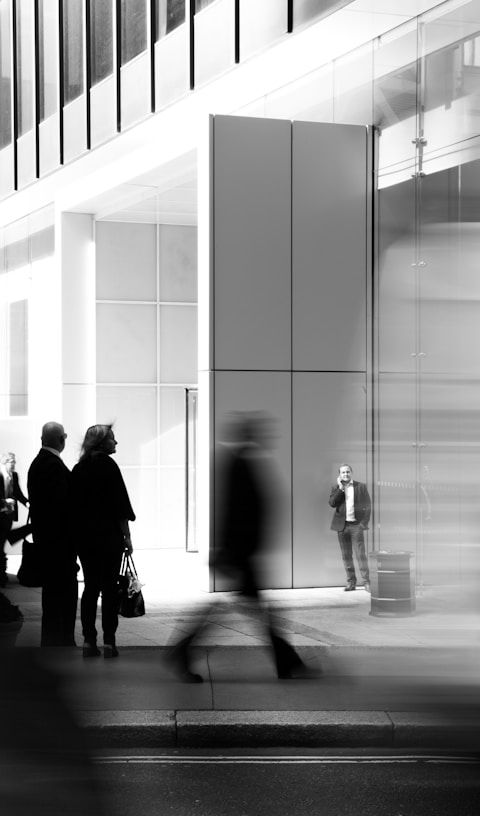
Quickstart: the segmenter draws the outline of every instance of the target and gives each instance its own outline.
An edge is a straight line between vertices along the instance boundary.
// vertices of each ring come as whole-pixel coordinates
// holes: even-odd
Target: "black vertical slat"
[[[60,149],[60,164],[64,165],[64,106],[65,102],[64,83],[64,34],[63,27],[64,23],[63,6],[63,0],[59,0],[58,11],[59,9],[58,28],[59,56],[58,77],[59,75],[59,127]]]
[[[190,0],[189,9],[189,43],[190,65],[190,88],[192,91],[195,87],[195,43],[194,28],[195,6],[195,0]]]
[[[240,0],[235,0],[235,23],[234,21],[235,30],[234,34],[235,40],[235,62],[237,65],[240,61]]]
[[[40,47],[39,24],[39,0],[34,0],[34,70],[35,94],[34,92],[35,108],[34,124],[35,130],[35,147],[36,155],[35,159],[36,175],[36,179],[40,178],[40,136],[39,132],[40,118]]]
[[[156,0],[150,0],[150,67],[151,89],[151,112],[154,113],[156,108],[156,93],[155,70],[155,53],[156,31],[157,18],[156,9]]]
[[[293,31],[293,0],[287,0],[287,33],[292,33]]]
[[[121,0],[116,0],[116,84],[117,106],[117,132],[121,132],[121,60],[122,56],[121,41],[121,34],[122,30],[121,23]]]
[[[86,98],[86,121],[87,143],[87,149],[91,150],[91,101],[90,94],[92,83],[91,79],[92,75],[92,49],[91,45],[92,41],[91,36],[91,0],[86,0],[85,5],[85,44],[84,48],[85,62],[86,84],[85,94]]]
[[[17,144],[18,136],[18,81],[17,58],[17,5],[16,0],[13,0],[12,5],[12,88],[13,100],[13,147],[14,169],[14,190],[18,191],[18,148]]]

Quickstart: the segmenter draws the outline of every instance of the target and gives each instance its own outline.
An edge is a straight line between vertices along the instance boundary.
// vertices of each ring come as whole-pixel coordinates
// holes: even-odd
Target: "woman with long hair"
[[[77,551],[82,567],[84,579],[84,589],[81,600],[81,617],[84,640],[83,657],[93,657],[101,654],[97,646],[96,616],[98,599],[101,594],[101,606],[104,652],[104,658],[119,656],[115,638],[118,625],[117,584],[122,554],[125,549],[132,552],[129,524],[135,517],[124,481],[118,466],[111,457],[115,452],[117,444],[111,425],[94,425],[87,429],[83,443],[80,459],[73,469],[71,482],[72,512],[77,543]]]

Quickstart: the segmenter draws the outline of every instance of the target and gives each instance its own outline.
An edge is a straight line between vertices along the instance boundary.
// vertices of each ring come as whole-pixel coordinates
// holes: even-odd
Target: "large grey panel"
[[[351,464],[356,479],[366,482],[366,397],[365,378],[364,374],[336,372],[306,373],[293,374],[293,432],[292,439],[293,461],[293,583],[295,587],[330,586],[341,585],[346,581],[336,533],[329,530],[333,512],[328,504],[331,487],[335,482],[339,465],[345,461]]]
[[[263,586],[280,588],[292,586],[291,494],[291,378],[289,373],[277,372],[216,372],[215,377],[215,441],[217,453],[219,449],[219,441],[225,439],[222,430],[225,421],[233,411],[265,411],[277,421],[278,436],[271,450],[271,460],[265,461],[270,473],[268,490],[269,500],[275,504],[274,529],[268,543],[265,561],[260,565],[265,568]],[[215,473],[215,490],[216,516],[221,506],[222,470],[218,466]],[[216,590],[231,589],[233,585],[217,574],[215,584]]]
[[[214,121],[214,306],[215,347],[214,367],[218,369],[291,369],[291,355],[291,122],[218,116]]]
[[[293,368],[297,370],[366,370],[367,226],[367,129],[358,126],[295,122],[293,126],[293,191],[293,233],[292,237],[293,281]]]

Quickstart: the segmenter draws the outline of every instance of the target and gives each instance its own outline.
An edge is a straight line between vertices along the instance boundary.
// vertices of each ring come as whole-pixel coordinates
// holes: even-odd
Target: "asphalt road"
[[[480,756],[397,752],[275,750],[266,751],[236,751],[210,752],[197,750],[154,753],[136,752],[105,752],[94,757],[95,768],[100,780],[109,816],[227,816],[351,816],[361,814],[368,816],[477,816],[480,812]]]

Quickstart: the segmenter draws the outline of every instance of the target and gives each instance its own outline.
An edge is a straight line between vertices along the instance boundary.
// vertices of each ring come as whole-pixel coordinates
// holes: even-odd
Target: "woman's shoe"
[[[112,644],[104,644],[104,658],[108,659],[113,658],[115,658],[119,656],[119,652],[116,646]]]
[[[97,643],[88,643],[86,640],[83,645],[83,649],[82,653],[84,658],[96,657],[101,655],[101,653],[96,644]]]

